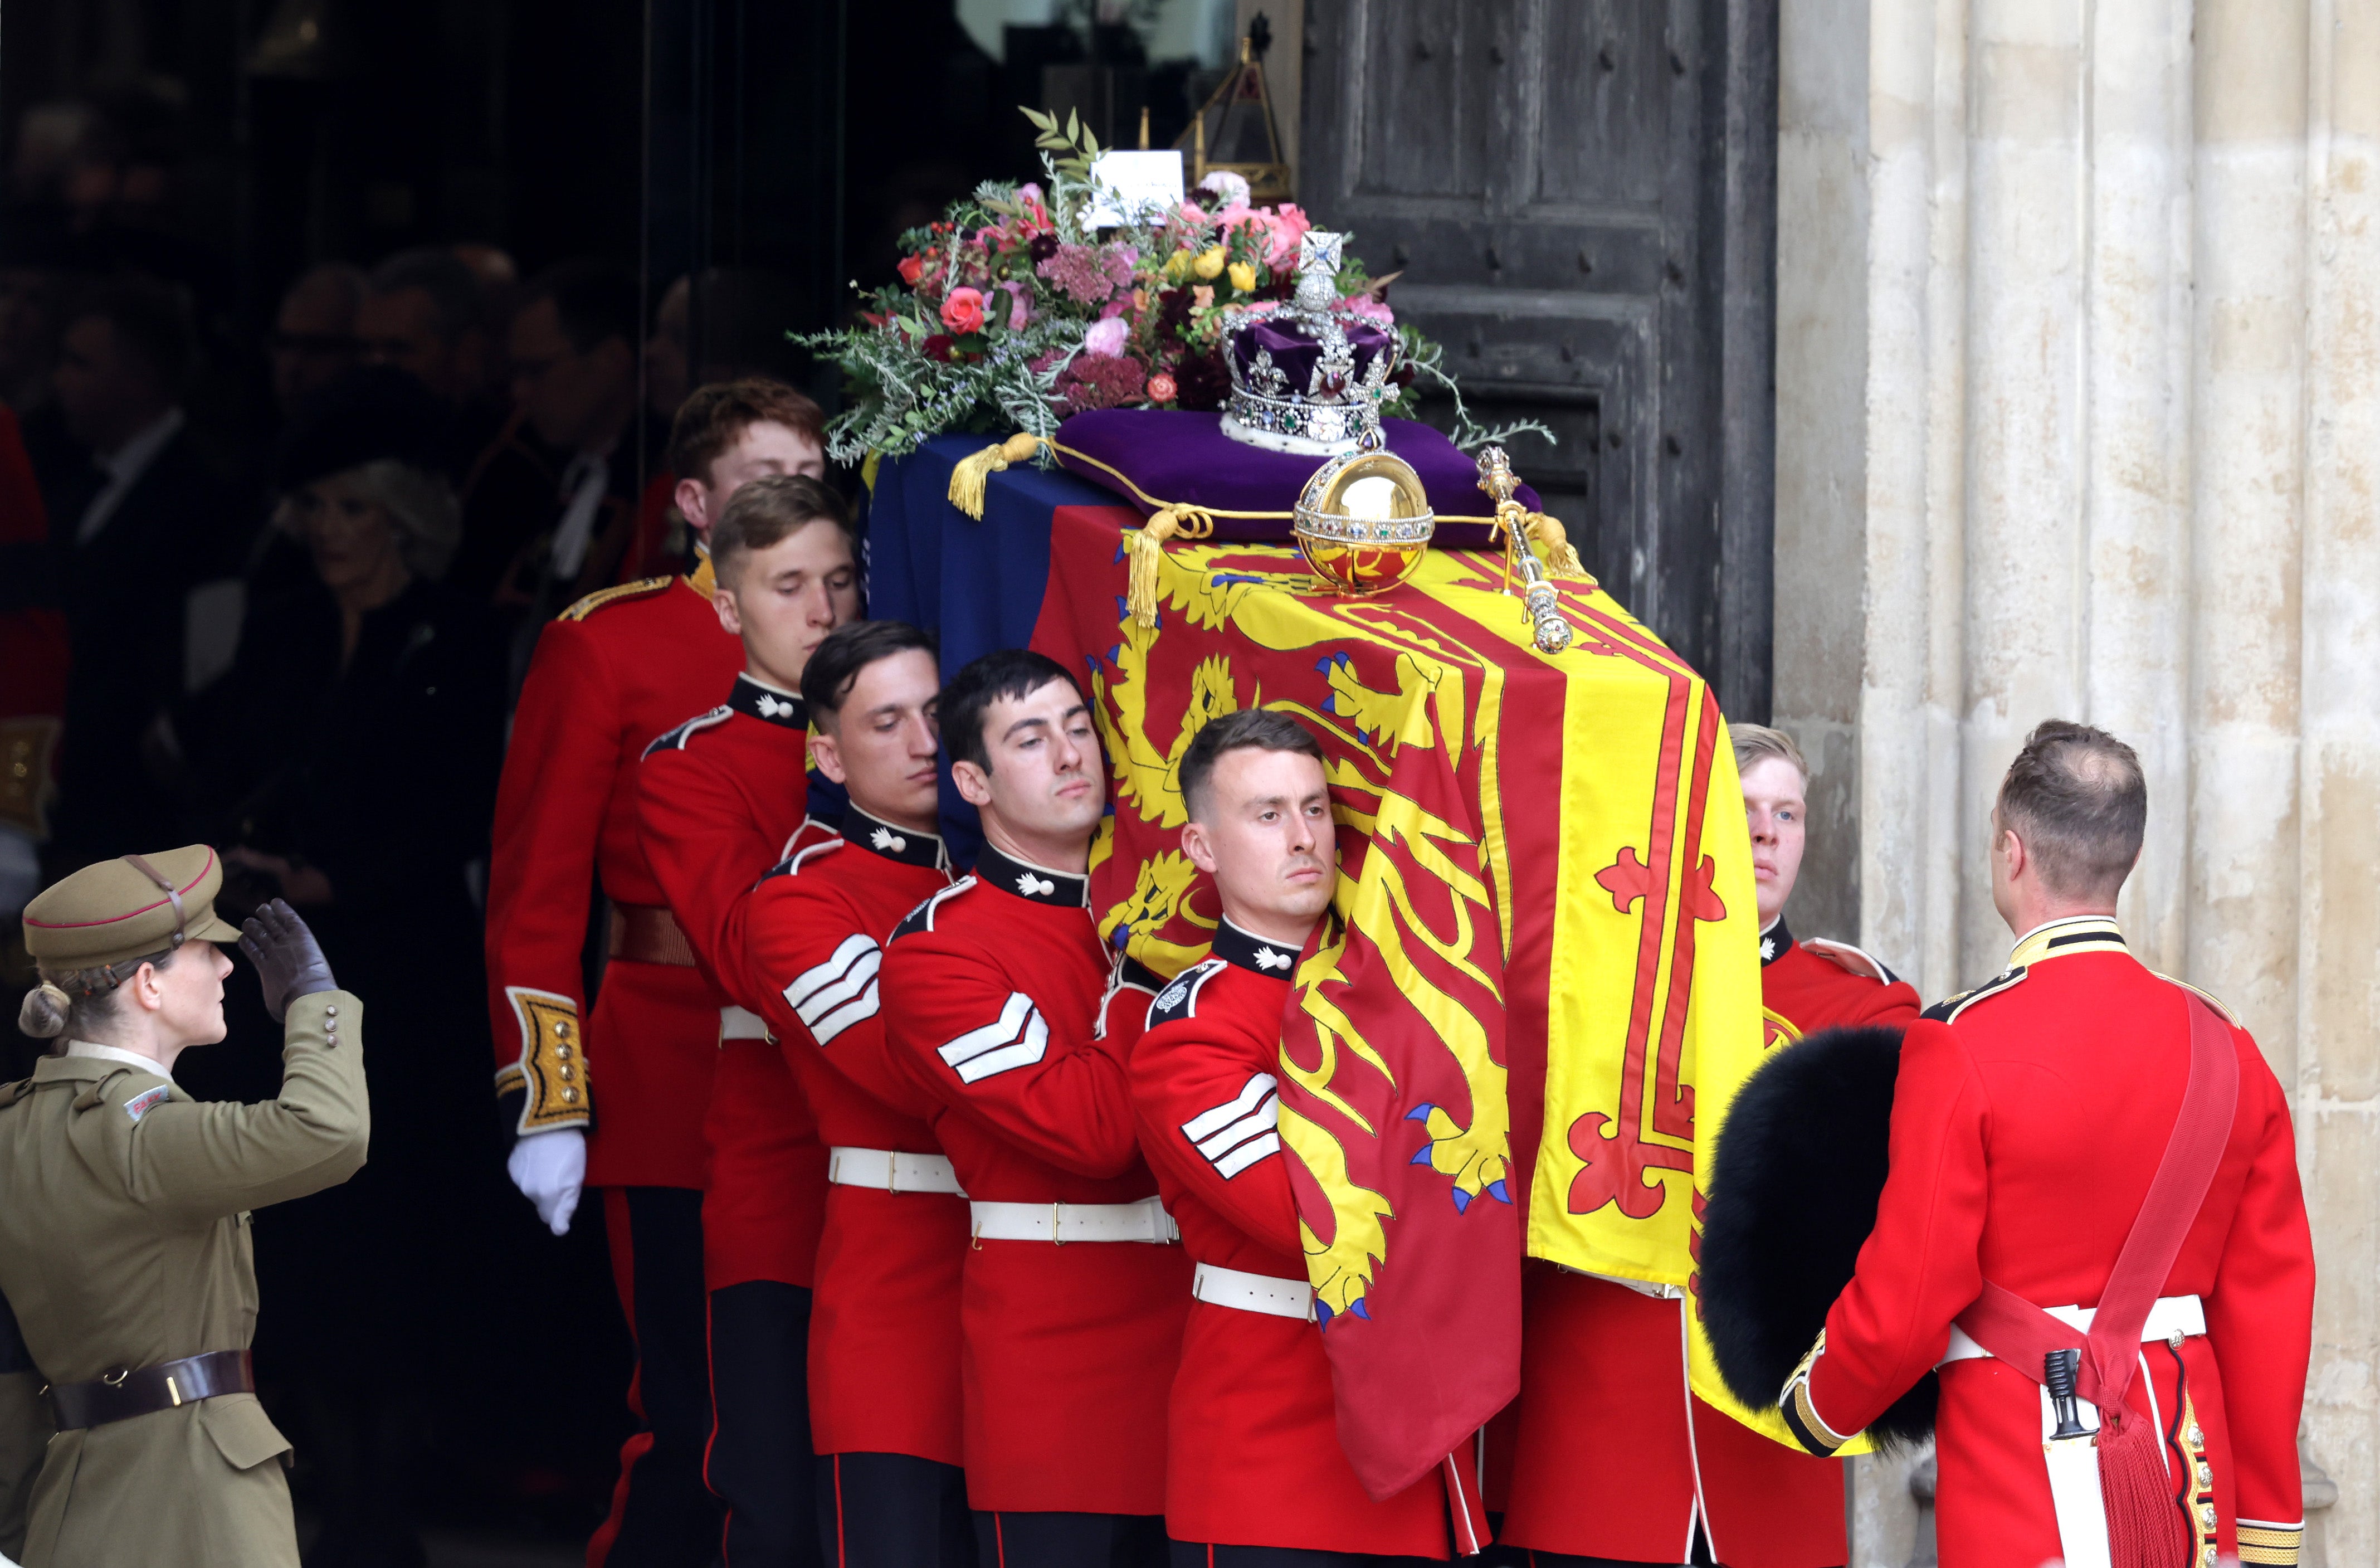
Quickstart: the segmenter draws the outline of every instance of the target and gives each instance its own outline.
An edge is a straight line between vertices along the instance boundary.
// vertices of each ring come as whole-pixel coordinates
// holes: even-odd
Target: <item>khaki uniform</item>
[[[33,1362],[53,1383],[65,1384],[251,1343],[258,1302],[249,1210],[341,1184],[365,1162],[369,1119],[358,998],[328,990],[291,1000],[285,1022],[285,1079],[279,1099],[253,1105],[198,1102],[154,1074],[114,1060],[73,1055],[43,1058],[31,1078],[0,1089],[0,1290],[14,1308]],[[282,1461],[290,1448],[252,1394],[232,1392],[55,1436],[50,1441],[30,1501],[24,1568],[298,1568],[295,1531]]]

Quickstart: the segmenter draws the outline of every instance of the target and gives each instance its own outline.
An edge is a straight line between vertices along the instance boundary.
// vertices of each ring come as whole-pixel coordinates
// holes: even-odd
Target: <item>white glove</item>
[[[557,1237],[567,1234],[583,1189],[586,1167],[585,1132],[577,1128],[562,1128],[518,1136],[507,1159],[507,1173],[518,1190],[535,1205],[540,1217]]]

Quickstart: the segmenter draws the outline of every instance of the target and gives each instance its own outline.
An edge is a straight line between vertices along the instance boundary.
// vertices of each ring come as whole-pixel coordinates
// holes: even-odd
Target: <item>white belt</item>
[[[831,1184],[857,1186],[896,1193],[930,1193],[964,1196],[951,1161],[945,1156],[856,1148],[831,1148],[828,1178]]]
[[[2143,1343],[2167,1341],[2177,1333],[2186,1337],[2201,1336],[2207,1332],[2201,1297],[2194,1295],[2157,1299],[2144,1322],[2140,1337]],[[1950,1332],[1949,1348],[1938,1365],[1973,1358],[1989,1358],[1991,1355],[1954,1323]],[[2048,1315],[2087,1334],[2095,1315],[2095,1309],[2070,1306],[2045,1309]]]
[[[1201,1262],[1195,1266],[1192,1294],[1195,1299],[1213,1305],[1293,1319],[1311,1320],[1315,1319],[1315,1291],[1309,1282],[1234,1270]]]
[[[730,1005],[721,1009],[721,1042],[732,1039],[767,1039],[771,1038],[765,1021],[759,1015],[739,1006]]]
[[[1076,1242],[1120,1242],[1168,1244],[1179,1241],[1179,1230],[1156,1196],[1128,1204],[1027,1203],[972,1201],[972,1235],[976,1240],[991,1239],[1051,1242],[1060,1245]]]

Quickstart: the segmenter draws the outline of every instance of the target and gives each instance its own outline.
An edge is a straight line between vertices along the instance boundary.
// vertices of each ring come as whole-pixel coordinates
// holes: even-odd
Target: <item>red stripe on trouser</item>
[[[847,1557],[844,1536],[844,1505],[840,1477],[840,1453],[831,1456],[835,1508],[836,1549],[836,1568],[846,1568]]]
[[[625,1190],[617,1187],[600,1188],[615,1292],[633,1343],[637,1332],[634,1282],[633,1239]],[[622,1446],[619,1471],[606,1516],[588,1542],[587,1568],[604,1568],[611,1549],[623,1525],[634,1466],[651,1447],[654,1440],[650,1428],[634,1432]],[[646,1419],[641,1394],[641,1363],[633,1371],[626,1396],[628,1407],[640,1424]]]
[[[997,1561],[996,1568],[1006,1568],[1004,1546],[1004,1531],[1002,1527],[1002,1515],[995,1511],[993,1515],[995,1530],[996,1555]]]
[[[712,1481],[710,1471],[713,1453],[720,1435],[720,1420],[714,1402],[711,1427],[705,1441],[702,1463],[703,1484],[723,1503],[720,1539],[721,1560],[725,1568],[733,1568],[729,1549],[734,1515],[733,1502]],[[706,1361],[714,1389],[718,1385],[715,1337],[710,1292],[705,1291],[705,1330]]]

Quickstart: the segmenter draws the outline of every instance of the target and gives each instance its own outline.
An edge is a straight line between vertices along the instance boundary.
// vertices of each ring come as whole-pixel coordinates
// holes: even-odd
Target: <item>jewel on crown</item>
[[[1315,456],[1334,456],[1355,451],[1367,434],[1379,434],[1380,407],[1399,351],[1394,332],[1345,308],[1336,286],[1346,237],[1342,234],[1309,229],[1303,237],[1295,292],[1286,307],[1245,310],[1225,344],[1232,387],[1221,428],[1232,438],[1261,448]]]

